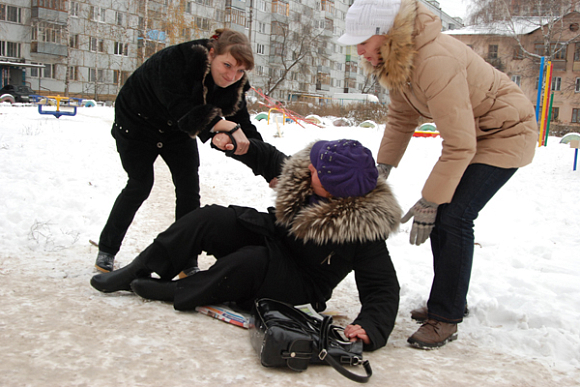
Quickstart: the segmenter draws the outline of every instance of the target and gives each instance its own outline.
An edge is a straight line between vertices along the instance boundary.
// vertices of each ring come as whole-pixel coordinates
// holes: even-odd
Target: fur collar
[[[363,197],[341,198],[332,198],[328,201],[315,204],[305,205],[308,197],[314,193],[310,185],[309,156],[314,142],[286,161],[277,187],[276,210],[277,224],[289,228],[291,234],[305,242],[312,241],[318,244],[362,242],[386,239],[390,233],[397,230],[401,219],[402,211],[391,190],[384,180],[379,177],[377,187]]]
[[[247,74],[244,74],[239,81],[225,88],[216,87],[211,96],[211,100],[208,102],[217,105],[221,110],[219,115],[224,116],[233,116],[239,109],[239,103],[245,90],[246,85],[248,82]],[[207,47],[208,40],[202,40],[201,43],[193,43],[192,48],[196,57],[204,58],[204,71],[202,76],[203,92],[203,98],[204,104],[207,104],[208,92],[208,87],[214,88],[215,84],[211,75],[211,70],[209,58],[209,51]]]
[[[414,57],[416,53],[415,48],[415,23],[418,12],[418,0],[402,0],[401,7],[395,18],[393,25],[387,34],[385,34],[386,39],[381,47],[380,52],[384,62],[375,67],[363,58],[361,60],[361,65],[367,75],[371,75],[376,77],[381,85],[389,90],[402,90],[410,79],[413,68]]]

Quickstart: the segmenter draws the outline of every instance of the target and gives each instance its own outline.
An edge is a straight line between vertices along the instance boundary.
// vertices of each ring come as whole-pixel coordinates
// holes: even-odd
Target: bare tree
[[[551,60],[558,57],[569,44],[580,40],[580,29],[573,30],[564,20],[563,16],[575,10],[580,4],[580,0],[472,0],[473,6],[468,23],[486,29],[489,34],[498,34],[510,36],[516,41],[520,55],[524,58],[531,59],[533,63],[538,63],[541,57]],[[541,31],[543,46],[540,50],[532,51],[521,41],[527,33],[536,30]]]
[[[325,56],[324,52],[319,51],[321,47],[326,47],[327,43],[329,39],[326,35],[324,29],[315,28],[309,19],[303,22],[299,14],[297,13],[292,16],[291,22],[279,21],[273,21],[272,26],[272,33],[270,59],[272,70],[265,82],[265,94],[269,95],[283,84],[293,70],[297,70],[304,76],[308,76],[311,70],[309,65],[315,57]]]

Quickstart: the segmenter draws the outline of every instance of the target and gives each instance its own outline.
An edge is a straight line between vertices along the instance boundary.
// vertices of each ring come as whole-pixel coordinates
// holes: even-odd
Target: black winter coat
[[[115,104],[115,123],[125,136],[135,138],[143,136],[147,137],[148,132],[176,132],[180,130],[192,136],[197,136],[204,142],[211,138],[210,130],[223,117],[239,124],[247,137],[262,139],[256,128],[251,122],[246,106],[245,94],[250,88],[246,74],[237,82],[226,88],[216,86],[210,73],[208,39],[202,39],[168,47],[154,54],[130,76],[117,97]]]
[[[269,297],[297,304],[312,302],[317,310],[323,310],[334,289],[350,272],[354,271],[362,310],[352,324],[359,324],[365,329],[371,341],[364,350],[374,350],[385,345],[394,325],[399,303],[399,284],[385,241],[389,234],[397,229],[401,215],[401,209],[385,181],[380,178],[376,188],[363,197],[335,198],[316,204],[309,204],[308,198],[313,194],[309,168],[310,160],[309,155],[312,144],[288,159],[268,143],[252,141],[252,145],[243,162],[250,166],[256,174],[263,175],[268,181],[279,174],[276,205],[268,214],[244,207],[232,207],[238,212],[238,220],[246,227],[265,236],[270,256],[270,261],[267,274],[257,297]],[[288,261],[292,261],[299,269],[301,280],[296,282],[310,289],[309,301],[292,299],[292,289],[280,287],[280,283],[287,283]],[[284,169],[279,173],[282,163]]]

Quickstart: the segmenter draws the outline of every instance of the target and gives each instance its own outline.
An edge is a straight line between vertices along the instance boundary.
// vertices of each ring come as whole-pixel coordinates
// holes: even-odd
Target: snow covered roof
[[[507,21],[500,21],[488,24],[467,26],[463,28],[459,29],[444,31],[443,33],[450,35],[490,35],[488,34],[513,36],[514,32],[518,35],[525,35],[537,30],[541,26],[548,23],[547,17],[515,17]]]

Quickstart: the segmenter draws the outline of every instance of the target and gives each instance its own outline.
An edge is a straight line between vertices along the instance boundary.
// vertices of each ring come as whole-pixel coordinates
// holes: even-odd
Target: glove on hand
[[[379,174],[383,179],[387,180],[388,176],[389,176],[390,172],[393,167],[392,165],[384,164],[378,164],[377,167]]]
[[[427,201],[425,199],[421,198],[405,215],[401,220],[402,223],[406,223],[411,217],[414,217],[410,237],[410,243],[419,246],[429,238],[430,233],[434,226],[437,213],[438,205]]]

